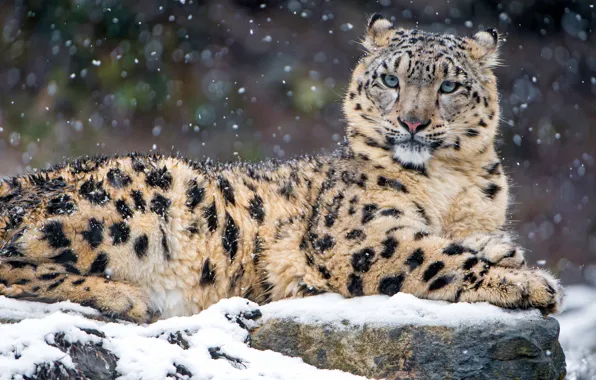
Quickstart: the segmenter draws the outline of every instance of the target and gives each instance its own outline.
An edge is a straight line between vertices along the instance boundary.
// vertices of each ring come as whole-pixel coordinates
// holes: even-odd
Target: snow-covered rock
[[[538,311],[508,311],[486,304],[452,304],[418,299],[410,295],[400,293],[392,297],[380,296],[364,297],[347,300],[332,294],[296,300],[285,300],[260,307],[252,302],[238,298],[224,300],[195,316],[171,318],[148,325],[106,322],[92,309],[68,303],[45,305],[0,297],[0,379],[86,379],[150,379],[356,379],[360,376],[399,378],[443,378],[449,374],[454,378],[526,378],[557,379],[564,375],[564,357],[557,341],[558,323],[552,318],[543,318]]]
[[[304,363],[301,359],[287,357],[275,352],[253,349],[247,344],[250,339],[248,329],[255,326],[254,320],[260,316],[258,305],[240,298],[225,299],[199,314],[189,317],[174,317],[148,325],[106,322],[95,320],[98,316],[95,310],[66,302],[50,305],[14,300],[0,296],[0,379],[91,379],[162,380],[167,378],[182,379],[315,379],[319,378],[345,380],[358,379],[353,375],[339,371],[321,370]]]
[[[422,300],[408,294],[400,293],[393,297],[375,296],[347,300],[335,294],[322,295],[311,299],[281,301],[261,307],[264,316],[261,325],[252,335],[253,348],[276,350],[286,355],[300,357],[306,362],[319,368],[338,369],[367,377],[397,379],[498,379],[563,379],[565,375],[565,359],[558,340],[559,326],[555,318],[543,318],[538,311],[509,311],[487,304],[450,303]]]

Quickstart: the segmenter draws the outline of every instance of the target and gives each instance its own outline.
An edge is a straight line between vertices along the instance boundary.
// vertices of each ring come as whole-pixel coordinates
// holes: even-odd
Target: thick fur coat
[[[367,51],[354,70],[343,105],[347,121],[345,145],[332,155],[306,157],[283,163],[215,165],[173,157],[134,154],[118,157],[82,158],[33,175],[11,178],[0,185],[0,294],[16,298],[49,302],[68,300],[95,307],[107,315],[143,322],[159,317],[194,314],[225,297],[242,296],[261,302],[333,291],[348,297],[407,292],[423,298],[452,301],[489,302],[506,308],[539,308],[549,313],[558,310],[562,292],[559,283],[544,270],[527,268],[523,252],[504,229],[508,200],[508,183],[494,146],[499,120],[498,88],[492,69],[498,62],[499,34],[491,29],[466,38],[395,28],[389,20],[373,15],[363,43]]]

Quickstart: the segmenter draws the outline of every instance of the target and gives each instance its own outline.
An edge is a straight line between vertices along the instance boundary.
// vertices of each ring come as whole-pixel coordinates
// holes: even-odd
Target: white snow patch
[[[9,320],[21,320],[27,318],[42,318],[56,312],[73,313],[78,313],[93,316],[98,316],[101,314],[96,310],[89,307],[85,307],[75,303],[67,302],[61,302],[52,304],[48,304],[36,302],[31,302],[21,301],[0,296],[0,319]]]
[[[559,339],[564,351],[566,358],[568,380],[596,379],[596,289],[592,287],[582,286],[572,286],[565,289],[566,294],[563,313],[556,317],[561,326],[561,330]]]
[[[340,328],[346,325],[346,321],[353,325],[401,325],[405,324],[453,326],[484,324],[491,322],[499,322],[505,324],[514,324],[520,320],[538,319],[542,318],[539,310],[516,311],[503,309],[486,303],[453,303],[420,299],[412,295],[404,293],[399,293],[391,297],[379,295],[346,299],[336,294],[324,294],[319,296],[301,299],[278,301],[261,307],[264,320],[271,318],[288,318],[301,323],[326,323],[334,325]]]

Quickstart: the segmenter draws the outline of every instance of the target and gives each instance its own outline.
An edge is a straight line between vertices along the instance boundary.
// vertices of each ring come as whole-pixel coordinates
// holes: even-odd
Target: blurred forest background
[[[508,35],[502,50],[505,65],[497,69],[503,110],[500,148],[513,182],[512,221],[523,245],[529,248],[530,263],[550,267],[568,283],[596,283],[596,35],[596,0],[535,0],[415,0],[344,1],[334,0],[233,1],[161,0],[5,0],[0,3],[0,176],[15,175],[78,155],[157,150],[166,153],[179,152],[194,159],[257,160],[267,157],[289,158],[301,154],[332,150],[343,137],[341,97],[362,49],[358,43],[368,17],[376,11],[392,17],[397,25],[467,35],[490,26]]]

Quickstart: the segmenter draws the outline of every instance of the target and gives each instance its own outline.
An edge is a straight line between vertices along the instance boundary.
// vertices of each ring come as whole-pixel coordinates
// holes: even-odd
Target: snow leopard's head
[[[477,33],[472,37],[462,37],[395,28],[389,20],[378,15],[371,17],[363,44],[368,52],[359,62],[353,73],[351,82],[344,101],[344,111],[348,120],[347,133],[351,147],[359,158],[380,161],[389,161],[407,168],[422,169],[434,157],[469,160],[492,146],[499,119],[498,93],[492,68],[498,65],[498,49],[501,40],[498,33],[491,29]]]

